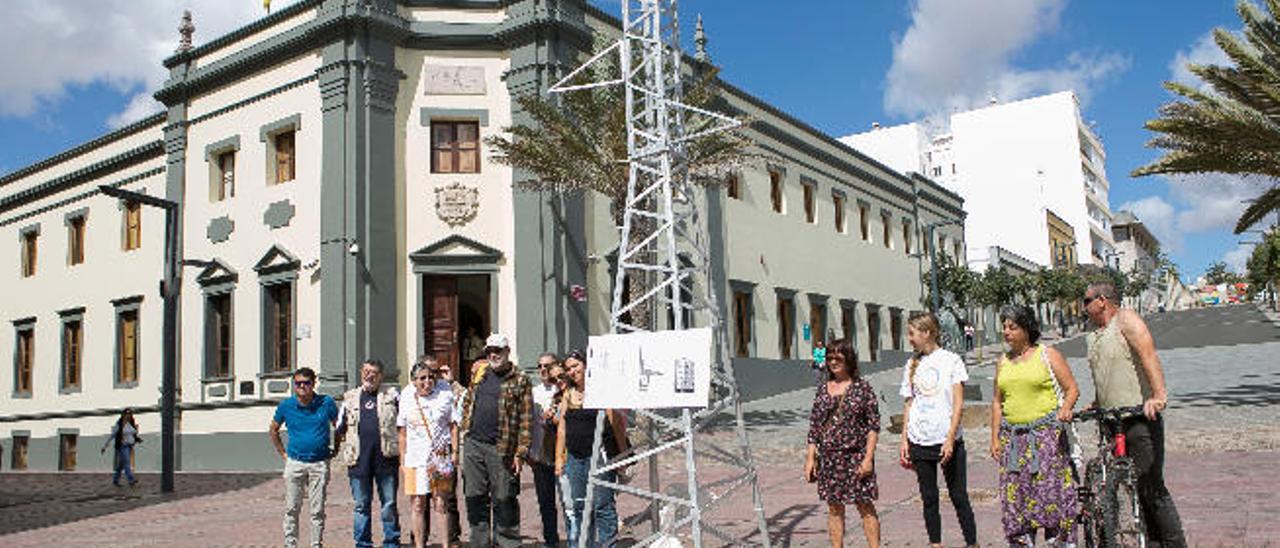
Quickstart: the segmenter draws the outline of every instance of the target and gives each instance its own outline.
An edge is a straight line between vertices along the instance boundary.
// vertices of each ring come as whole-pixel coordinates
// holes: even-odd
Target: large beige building
[[[179,52],[164,62],[171,75],[156,97],[162,113],[0,178],[0,237],[1,316],[12,326],[0,349],[12,357],[12,374],[0,375],[0,435],[6,468],[105,469],[110,461],[93,456],[122,407],[137,408],[144,438],[158,429],[162,314],[157,282],[162,277],[164,217],[159,210],[106,197],[97,188],[106,184],[171,200],[181,205],[180,248],[184,257],[205,262],[185,269],[180,303],[178,461],[181,469],[254,469],[279,465],[264,432],[276,401],[290,394],[289,372],[303,365],[318,370],[322,389],[333,394],[356,383],[355,366],[364,357],[378,357],[402,372],[416,354],[433,353],[455,364],[476,351],[474,340],[496,330],[511,335],[519,363],[532,364],[537,352],[581,347],[607,324],[610,244],[616,239],[604,201],[592,196],[559,196],[513,189],[519,175],[493,161],[482,140],[526,119],[511,98],[541,91],[582,60],[598,35],[616,32],[617,20],[578,0],[304,0],[228,34]],[[865,359],[893,365],[905,341],[905,314],[921,306],[925,245],[964,246],[954,224],[935,243],[920,241],[921,226],[964,217],[961,199],[925,178],[903,176],[727,83],[728,106],[753,118],[748,134],[774,161],[738,173],[734,183],[706,199],[715,259],[711,275],[728,321],[741,383],[748,394],[803,385],[813,335],[849,333]],[[159,450],[140,451],[140,468],[154,470]]]

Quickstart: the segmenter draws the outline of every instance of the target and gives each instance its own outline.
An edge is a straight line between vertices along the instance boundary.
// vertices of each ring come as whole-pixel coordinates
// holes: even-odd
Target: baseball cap
[[[487,337],[485,345],[486,349],[495,348],[503,349],[509,347],[509,340],[505,335],[494,333]]]

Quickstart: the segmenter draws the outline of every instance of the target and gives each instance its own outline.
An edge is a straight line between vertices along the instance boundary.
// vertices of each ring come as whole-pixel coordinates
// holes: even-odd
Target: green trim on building
[[[0,177],[0,187],[7,185],[30,174],[38,172],[134,134],[157,125],[164,121],[164,113],[160,112],[74,147]]]
[[[420,109],[420,122],[422,126],[429,127],[433,120],[462,121],[469,121],[473,120],[477,121],[481,127],[485,127],[489,126],[489,109],[438,108],[440,107],[424,107]]]
[[[72,187],[136,165],[158,157],[163,153],[164,147],[162,141],[154,141],[95,163],[0,199],[0,212],[5,212]]]

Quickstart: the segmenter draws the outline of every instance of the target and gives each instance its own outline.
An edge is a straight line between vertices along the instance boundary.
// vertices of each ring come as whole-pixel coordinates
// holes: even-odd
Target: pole
[[[175,445],[175,435],[177,327],[177,310],[180,291],[180,261],[177,250],[178,212],[176,207],[165,207],[166,228],[164,285],[163,290],[163,355],[161,397],[161,493],[170,493],[174,491]]]

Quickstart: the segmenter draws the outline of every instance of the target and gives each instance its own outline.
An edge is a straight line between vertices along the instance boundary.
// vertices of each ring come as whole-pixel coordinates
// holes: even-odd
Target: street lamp
[[[177,202],[105,185],[98,188],[105,195],[163,209],[165,213],[165,261],[164,278],[161,289],[163,300],[163,353],[161,395],[161,493],[169,493],[174,491],[174,469],[175,459],[174,420],[176,412],[176,398],[177,309],[180,293],[180,266],[182,262],[179,256],[177,236],[181,211]]]

